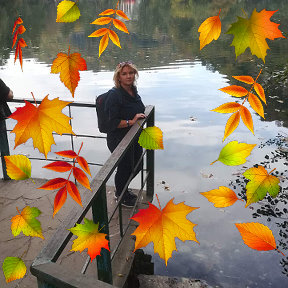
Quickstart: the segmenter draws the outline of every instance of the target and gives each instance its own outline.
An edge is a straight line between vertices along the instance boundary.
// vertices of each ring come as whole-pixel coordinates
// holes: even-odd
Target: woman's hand
[[[139,114],[136,114],[132,120],[133,123],[131,124],[134,125],[138,119],[141,119],[146,118],[146,115],[142,113],[137,113]]]

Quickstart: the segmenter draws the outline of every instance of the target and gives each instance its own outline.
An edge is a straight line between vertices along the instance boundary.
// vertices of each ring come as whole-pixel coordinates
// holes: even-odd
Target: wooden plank
[[[48,262],[48,263],[35,266],[34,265],[30,267],[31,273],[39,279],[40,279],[39,284],[44,285],[37,287],[46,288],[84,288],[82,287],[89,288],[111,288],[116,287],[98,280],[93,277],[72,271],[56,263]]]

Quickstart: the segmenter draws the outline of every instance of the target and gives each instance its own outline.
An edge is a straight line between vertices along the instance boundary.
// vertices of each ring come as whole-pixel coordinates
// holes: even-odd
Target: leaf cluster
[[[27,45],[25,41],[22,37],[20,38],[18,39],[18,37],[18,35],[23,34],[26,30],[26,29],[23,24],[22,26],[23,20],[19,17],[15,20],[12,33],[13,34],[14,32],[12,48],[13,48],[17,41],[16,49],[15,54],[14,64],[16,61],[19,54],[19,59],[22,71],[23,71],[22,62],[23,62],[22,55],[22,48],[27,46]],[[20,25],[18,26],[18,27],[16,31],[15,30],[16,29],[17,25]]]
[[[262,100],[267,106],[264,89],[260,84],[256,82],[262,70],[262,68],[260,72],[255,80],[250,76],[231,76],[237,80],[251,85],[249,91],[245,88],[241,86],[235,85],[228,86],[220,89],[219,90],[228,94],[232,96],[240,98],[245,97],[243,102],[240,104],[236,102],[229,102],[225,103],[214,109],[210,111],[221,113],[233,113],[229,118],[226,125],[224,134],[223,141],[237,128],[241,117],[243,122],[250,131],[254,134],[253,122],[251,112],[243,105],[247,100],[253,110],[263,118],[264,118],[264,111],[263,106],[260,100]],[[254,89],[257,95],[250,92]]]
[[[91,176],[90,170],[87,161],[81,156],[79,156],[83,143],[83,141],[79,150],[78,154],[71,150],[60,151],[54,153],[63,157],[73,159],[73,165],[65,161],[55,161],[43,167],[44,168],[49,169],[56,172],[66,172],[70,171],[68,179],[60,178],[55,178],[50,180],[37,189],[52,190],[60,188],[57,193],[54,199],[54,208],[53,217],[61,208],[65,202],[67,198],[67,192],[69,193],[73,200],[82,206],[81,197],[79,191],[77,187],[73,182],[69,180],[72,172],[76,180],[82,185],[88,189],[91,190],[88,177],[86,175],[81,169],[75,166],[76,161],[84,171]]]
[[[96,19],[91,23],[90,24],[100,25],[104,25],[109,24],[109,28],[101,28],[95,31],[87,37],[102,37],[99,44],[99,58],[103,52],[107,47],[108,46],[109,38],[110,38],[113,43],[117,46],[121,48],[120,41],[118,36],[116,32],[111,29],[110,30],[112,22],[114,26],[114,27],[121,31],[125,32],[125,33],[129,34],[129,32],[125,24],[120,20],[115,18],[117,14],[118,15],[126,20],[130,20],[127,16],[122,10],[118,10],[117,8],[118,2],[115,9],[108,9],[99,14],[99,16],[103,16],[105,17],[100,17]],[[113,17],[109,16],[113,14]]]

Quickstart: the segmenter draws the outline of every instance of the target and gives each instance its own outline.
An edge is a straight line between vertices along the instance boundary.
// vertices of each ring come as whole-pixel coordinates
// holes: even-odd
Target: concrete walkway
[[[57,190],[52,191],[36,189],[48,181],[45,179],[34,179],[35,184],[29,179],[20,181],[10,180],[8,181],[0,180],[0,260],[1,266],[6,257],[21,257],[26,265],[27,269],[25,277],[21,279],[6,283],[4,275],[1,267],[0,280],[0,288],[14,288],[18,287],[23,288],[37,288],[37,279],[30,273],[29,268],[34,259],[56,230],[58,226],[65,218],[71,209],[77,205],[68,194],[66,202],[53,219],[53,206],[54,200]],[[42,212],[37,218],[41,223],[44,240],[40,238],[24,236],[22,232],[15,238],[11,231],[11,218],[18,214],[17,209],[21,212],[25,206],[36,207]],[[125,280],[128,273],[127,269],[131,266],[133,259],[133,240],[131,236],[124,240],[125,248],[118,257],[122,260],[122,267],[120,261],[115,261],[115,265],[113,265],[113,279],[114,285],[120,287]],[[70,252],[72,241],[77,237],[73,236],[60,257],[56,262],[67,267],[73,267],[74,270],[80,272],[87,259],[87,249],[81,253],[77,252]],[[120,236],[117,219],[117,214],[109,226],[110,232],[110,248],[112,252],[115,245]],[[109,188],[107,194],[108,211],[112,211],[115,206],[115,201],[113,198],[113,189]],[[97,277],[96,261],[94,260],[89,266],[86,273]],[[81,197],[86,193],[92,192],[80,185],[79,184],[78,187]],[[128,215],[132,209],[123,209],[124,223],[128,221]],[[131,234],[135,229],[135,221],[129,229]],[[85,218],[92,219],[91,212]]]

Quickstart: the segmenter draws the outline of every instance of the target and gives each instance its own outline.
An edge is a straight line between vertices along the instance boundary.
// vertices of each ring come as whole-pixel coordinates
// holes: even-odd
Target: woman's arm
[[[128,120],[121,120],[118,126],[116,127],[119,128],[124,128],[129,127],[135,124],[138,119],[142,119],[146,117],[145,114],[141,113],[137,113],[139,114],[136,114],[132,120],[126,119]]]

